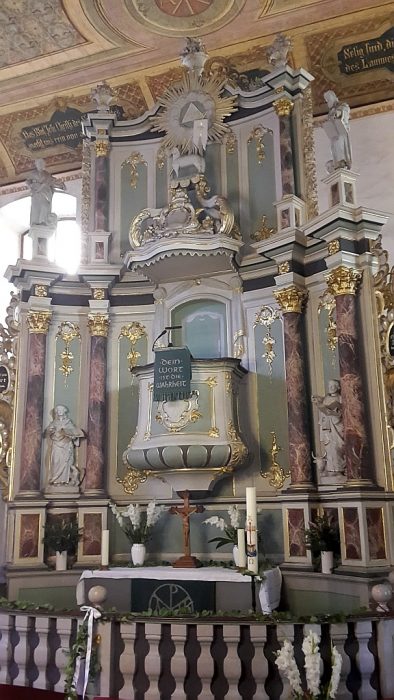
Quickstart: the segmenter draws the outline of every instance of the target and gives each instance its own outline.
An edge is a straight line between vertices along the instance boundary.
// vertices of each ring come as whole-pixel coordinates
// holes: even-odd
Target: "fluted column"
[[[281,166],[282,187],[283,195],[295,194],[294,160],[293,153],[291,113],[295,104],[288,97],[284,96],[278,98],[273,104],[275,110],[279,118],[280,144]]]
[[[329,291],[335,297],[339,363],[345,447],[345,459],[347,480],[349,484],[357,485],[371,478],[365,405],[365,400],[361,370],[360,346],[362,341],[357,326],[356,297],[357,288],[362,278],[362,271],[341,265],[326,274],[326,278]]]
[[[99,136],[95,142],[95,151],[96,155],[95,164],[95,192],[94,215],[94,227],[95,231],[109,231],[109,161],[108,157],[109,151],[109,141],[107,133]]]
[[[104,488],[106,449],[106,380],[107,358],[107,340],[109,321],[108,314],[93,313],[88,315],[88,326],[91,337],[89,378],[89,393],[87,451],[85,491],[101,492]]]
[[[40,492],[41,449],[43,429],[43,413],[46,357],[46,340],[51,318],[51,311],[37,311],[29,310],[27,318],[29,333],[27,359],[27,387],[23,430],[20,475],[19,487],[21,491]]]
[[[281,308],[283,316],[287,398],[290,471],[291,475],[291,488],[312,488],[311,448],[308,424],[307,389],[305,384],[306,370],[304,359],[303,318],[302,313],[307,294],[305,290],[293,285],[274,292],[275,297]]]

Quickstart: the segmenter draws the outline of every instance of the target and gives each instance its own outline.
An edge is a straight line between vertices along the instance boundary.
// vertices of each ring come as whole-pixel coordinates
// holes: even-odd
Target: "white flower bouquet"
[[[307,690],[303,691],[299,670],[295,661],[293,645],[290,641],[285,640],[279,652],[275,662],[278,668],[289,681],[292,692],[292,697],[298,700],[326,700],[335,698],[339,685],[342,659],[335,646],[331,646],[331,677],[329,683],[324,686],[321,685],[321,668],[322,662],[319,647],[320,637],[315,633],[311,630],[304,639],[302,647],[305,659],[304,664]]]
[[[165,506],[158,506],[154,500],[148,503],[146,510],[142,510],[139,504],[130,504],[124,511],[120,511],[115,504],[110,503],[109,506],[118,523],[127,537],[131,544],[144,544],[149,540],[154,526],[166,508]]]
[[[206,524],[215,526],[222,531],[222,535],[209,540],[209,543],[216,542],[216,549],[217,549],[228,544],[237,545],[237,529],[241,527],[240,523],[241,519],[241,511],[237,505],[231,505],[227,510],[230,520],[230,524],[227,524],[225,520],[217,516],[213,516],[203,521]]]

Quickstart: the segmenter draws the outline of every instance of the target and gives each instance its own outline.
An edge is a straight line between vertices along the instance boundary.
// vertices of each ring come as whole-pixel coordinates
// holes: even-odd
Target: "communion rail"
[[[204,699],[212,696],[216,699],[277,700],[289,697],[289,685],[280,678],[274,659],[280,644],[286,638],[294,641],[296,658],[302,663],[301,645],[304,631],[312,629],[321,635],[321,648],[326,674],[331,640],[342,654],[343,662],[338,698],[368,699],[394,698],[394,619],[364,619],[335,624],[271,624],[235,620],[215,621],[190,620],[174,621],[143,618],[139,621],[98,623],[95,631],[101,638],[99,649],[101,670],[90,690],[91,694],[131,700]],[[2,612],[0,616],[0,683],[63,692],[67,653],[75,638],[80,619],[75,616],[49,616]]]

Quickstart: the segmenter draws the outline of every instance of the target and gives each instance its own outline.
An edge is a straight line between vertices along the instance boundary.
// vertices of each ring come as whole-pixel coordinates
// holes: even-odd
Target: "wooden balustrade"
[[[288,683],[281,678],[275,663],[275,654],[284,638],[294,642],[296,658],[302,663],[301,643],[305,633],[311,628],[321,636],[321,651],[326,675],[330,657],[331,642],[336,645],[343,658],[343,664],[338,699],[351,697],[363,700],[394,697],[394,675],[392,671],[392,652],[394,636],[394,618],[366,619],[343,623],[316,625],[262,623],[232,620],[220,622],[197,620],[167,621],[141,619],[133,622],[97,622],[95,632],[101,636],[100,653],[101,671],[94,685],[102,695],[123,700],[162,698],[198,700],[207,697],[231,699],[257,700],[287,698],[289,693]],[[18,613],[0,612],[0,683],[61,692],[64,686],[64,674],[68,651],[76,635],[79,618],[68,616],[56,617]]]

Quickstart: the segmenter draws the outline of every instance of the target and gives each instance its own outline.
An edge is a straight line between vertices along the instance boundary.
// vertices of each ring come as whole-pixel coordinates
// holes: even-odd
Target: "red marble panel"
[[[28,558],[38,558],[40,531],[40,515],[38,514],[26,513],[28,514],[21,514],[20,519],[19,553],[19,559]]]
[[[91,341],[90,375],[89,382],[89,397],[86,474],[85,483],[85,489],[103,489],[106,446],[106,376],[107,354],[107,338],[102,336],[92,336]]]
[[[382,508],[377,507],[375,508],[366,508],[366,515],[369,551],[370,559],[387,559],[386,549],[384,532],[383,515]]]
[[[345,558],[351,560],[358,560],[362,559],[360,534],[358,510],[356,507],[343,508],[345,545]]]
[[[22,450],[20,472],[20,490],[40,491],[41,450],[43,427],[43,412],[46,345],[46,335],[42,333],[31,333],[29,338],[26,403],[23,432]]]
[[[303,509],[291,508],[287,510],[288,518],[288,526],[289,550],[290,556],[306,556],[307,551],[305,541],[305,526],[304,513]]]
[[[359,352],[359,341],[356,323],[356,300],[354,295],[342,295],[336,297],[338,346],[343,414],[346,468],[347,478],[351,480],[365,479],[371,476],[370,471],[364,395],[360,370],[361,364]]]
[[[109,221],[108,223],[109,200],[108,194],[109,180],[109,166],[108,157],[104,156],[100,156],[95,158],[95,193],[94,222],[96,231],[108,231]]]
[[[304,359],[304,350],[302,336],[302,314],[294,312],[284,313],[284,333],[286,376],[288,415],[289,452],[289,459],[292,484],[310,483],[312,480],[310,439],[308,425],[308,418],[305,382],[306,375]]]
[[[281,171],[283,195],[294,194],[295,192],[294,166],[293,159],[293,153],[291,133],[291,116],[284,116],[279,118],[280,128],[280,145],[281,167]]]
[[[102,517],[101,513],[86,513],[85,512],[83,522],[82,552],[84,556],[101,555],[102,524]]]

